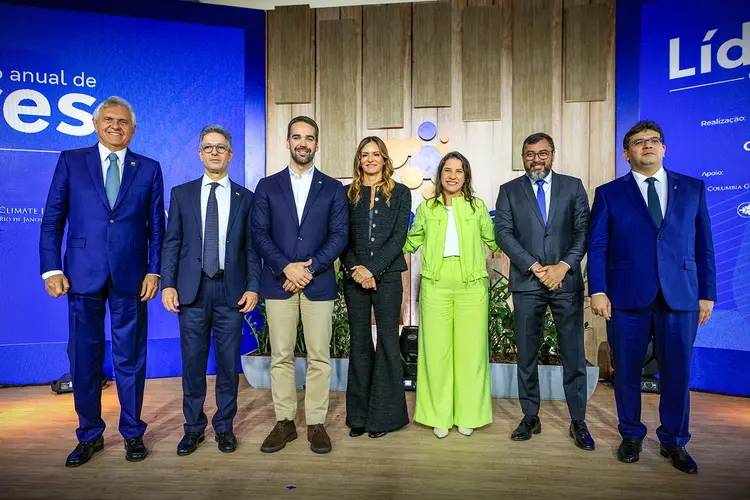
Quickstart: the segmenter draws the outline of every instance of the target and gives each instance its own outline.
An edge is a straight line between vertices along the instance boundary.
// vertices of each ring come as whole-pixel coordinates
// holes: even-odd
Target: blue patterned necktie
[[[655,188],[656,178],[650,177],[645,180],[648,184],[647,192],[648,208],[650,214],[657,228],[661,225],[663,218],[661,206],[659,198]]]
[[[211,190],[208,197],[205,223],[204,240],[203,270],[208,277],[214,277],[220,269],[219,256],[219,228],[218,205],[216,195],[216,189],[220,184],[217,182],[211,182]]]
[[[110,163],[106,173],[105,190],[110,208],[113,208],[117,199],[120,185],[120,174],[118,166],[118,156],[114,153],[110,153],[108,156]]]
[[[545,225],[546,227],[547,222],[546,203],[544,187],[545,180],[537,180],[536,183],[538,188],[537,191],[537,200],[541,213]]]

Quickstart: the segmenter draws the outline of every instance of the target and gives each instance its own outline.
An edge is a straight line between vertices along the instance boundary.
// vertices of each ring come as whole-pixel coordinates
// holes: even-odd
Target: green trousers
[[[455,425],[468,428],[479,428],[492,422],[492,412],[489,369],[488,334],[488,279],[484,278],[463,283],[459,257],[445,257],[442,263],[439,280],[422,279],[419,306],[418,367],[415,421],[431,427],[450,429]]]

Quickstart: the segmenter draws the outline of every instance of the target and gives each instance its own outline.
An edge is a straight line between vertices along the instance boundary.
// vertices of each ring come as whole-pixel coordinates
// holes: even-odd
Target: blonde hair
[[[385,143],[378,136],[368,136],[361,140],[357,149],[353,162],[353,179],[348,190],[348,197],[351,203],[355,205],[359,203],[360,199],[360,195],[364,173],[361,164],[361,153],[365,146],[371,143],[375,143],[378,147],[381,155],[384,159],[384,163],[382,171],[382,183],[372,188],[374,189],[381,188],[386,198],[386,203],[389,203],[395,184],[393,177],[394,171],[392,159],[390,157]]]

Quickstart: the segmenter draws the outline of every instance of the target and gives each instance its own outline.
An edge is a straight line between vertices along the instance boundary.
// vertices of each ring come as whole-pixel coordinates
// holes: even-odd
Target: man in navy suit
[[[162,302],[167,311],[179,313],[180,336],[182,359],[183,411],[185,418],[184,435],[177,448],[177,455],[183,456],[194,452],[203,440],[208,421],[203,409],[206,393],[206,371],[212,329],[216,362],[216,395],[217,409],[212,421],[219,450],[227,453],[235,451],[237,443],[233,430],[233,420],[236,413],[239,376],[238,367],[244,314],[254,308],[258,301],[260,262],[252,243],[250,227],[250,217],[253,193],[228,179],[228,166],[233,156],[231,136],[223,127],[212,125],[204,128],[200,135],[199,156],[205,167],[204,175],[196,180],[174,187],[171,193],[167,233],[164,240],[162,260]]]
[[[272,354],[271,367],[272,392],[277,423],[260,448],[264,452],[276,452],[297,437],[294,421],[297,405],[294,371],[294,349],[299,318],[301,313],[308,356],[306,383],[305,408],[308,441],[313,452],[328,453],[331,449],[331,441],[324,428],[328,407],[330,383],[330,347],[333,305],[338,292],[333,263],[346,247],[348,240],[348,213],[346,191],[340,182],[322,173],[313,166],[313,159],[318,149],[318,125],[310,118],[301,116],[292,119],[288,126],[287,147],[290,152],[289,167],[260,181],[257,187],[252,225],[255,244],[263,260],[261,276],[261,294],[265,299]]]
[[[656,432],[661,444],[661,455],[670,459],[674,467],[686,473],[697,473],[698,467],[684,447],[689,439],[689,386],[692,349],[698,326],[708,322],[716,297],[716,273],[711,227],[703,181],[667,170],[662,165],[665,149],[663,132],[655,122],[641,120],[626,134],[623,141],[624,156],[631,166],[631,173],[597,188],[593,205],[589,239],[588,272],[592,311],[608,320],[608,337],[615,369],[615,393],[622,441],[617,451],[618,460],[629,463],[638,461],[646,428],[641,421],[640,378],[648,344],[652,337],[661,380],[660,425]]]
[[[104,323],[107,302],[110,310],[112,354],[117,390],[121,408],[119,430],[125,440],[127,461],[142,461],[148,453],[142,439],[146,426],[141,417],[146,370],[147,322],[146,302],[154,298],[158,290],[162,241],[164,230],[163,181],[159,163],[128,150],[136,125],[135,114],[130,104],[120,97],[109,97],[95,108],[93,122],[100,142],[93,147],[61,152],[47,198],[40,234],[40,268],[47,292],[54,298],[68,294],[69,314],[69,332],[68,353],[70,358],[75,406],[79,418],[78,445],[67,458],[66,466],[75,467],[87,463],[95,452],[102,450],[105,424],[101,417],[101,384],[105,344]],[[67,220],[67,234],[64,264],[61,256],[61,246]]]

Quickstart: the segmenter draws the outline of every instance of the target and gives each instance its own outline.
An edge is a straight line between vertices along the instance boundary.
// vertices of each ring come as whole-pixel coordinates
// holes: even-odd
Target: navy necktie
[[[543,189],[545,181],[543,180],[537,180],[536,183],[538,188],[537,191],[537,200],[541,213],[545,226],[547,223],[546,202],[544,189]]]
[[[216,195],[216,189],[219,185],[219,182],[212,182],[207,204],[204,235],[204,241],[203,270],[208,277],[214,277],[220,269],[219,256],[219,229],[218,206]]]
[[[118,166],[118,156],[114,153],[110,153],[108,156],[110,163],[106,173],[105,188],[106,195],[109,203],[110,208],[113,208],[117,199],[120,185],[120,174]]]
[[[650,214],[657,228],[660,227],[663,220],[662,210],[659,198],[655,186],[656,178],[650,177],[645,180],[648,184],[647,192],[648,208]]]

